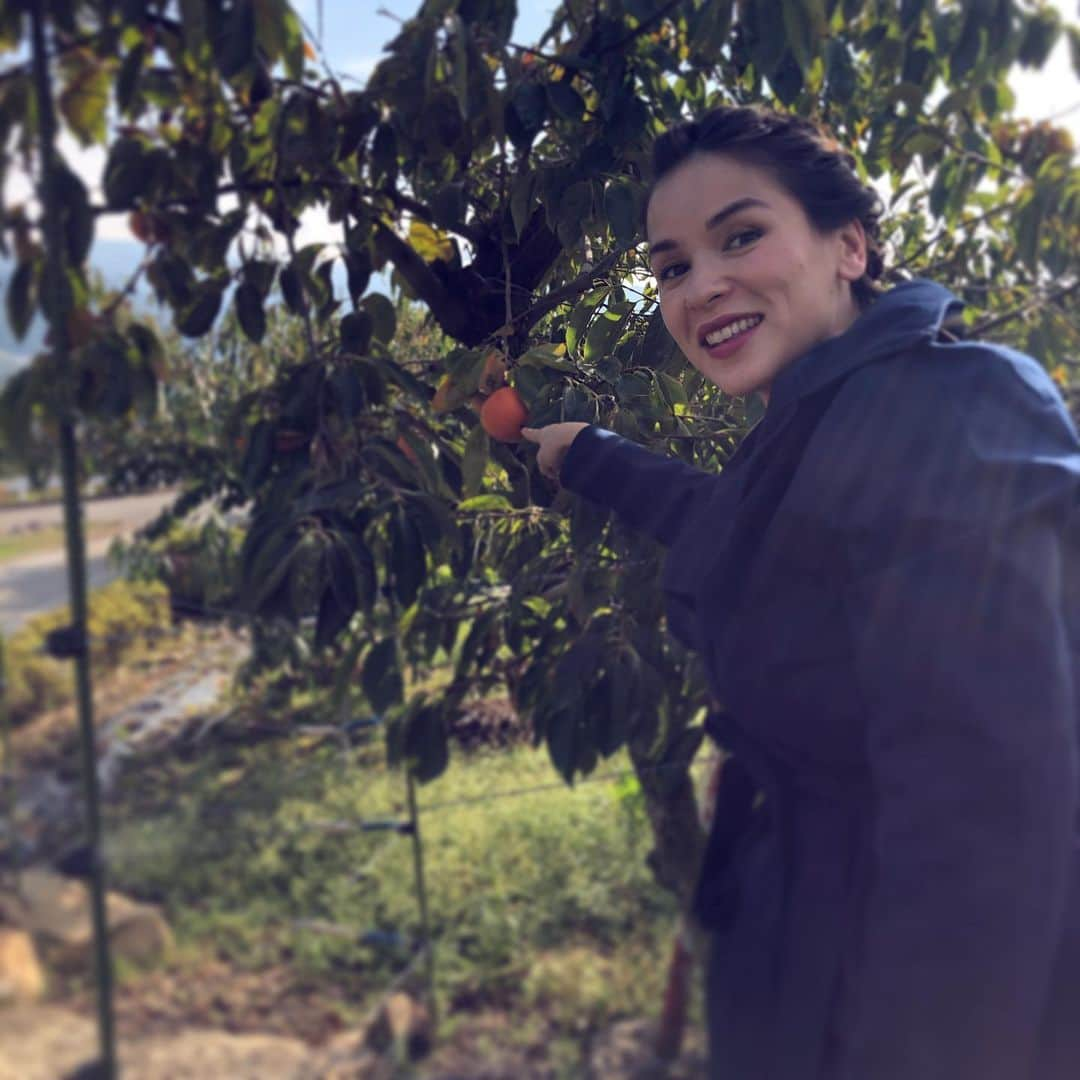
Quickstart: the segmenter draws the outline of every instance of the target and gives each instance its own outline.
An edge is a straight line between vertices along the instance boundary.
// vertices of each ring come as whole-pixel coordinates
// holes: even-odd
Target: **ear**
[[[836,237],[838,248],[838,262],[837,267],[839,279],[850,282],[854,282],[860,279],[866,271],[867,263],[867,241],[865,231],[861,222],[856,219],[837,230]]]

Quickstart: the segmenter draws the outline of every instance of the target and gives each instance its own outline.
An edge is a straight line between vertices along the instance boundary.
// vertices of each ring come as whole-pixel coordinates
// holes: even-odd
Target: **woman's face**
[[[665,325],[692,365],[727,394],[759,393],[767,401],[771,382],[781,370],[820,341],[845,331],[859,314],[849,285],[863,274],[866,264],[865,235],[858,221],[826,234],[813,227],[800,204],[763,168],[716,153],[693,155],[657,184],[648,208],[647,223],[651,265],[660,289],[660,308]]]

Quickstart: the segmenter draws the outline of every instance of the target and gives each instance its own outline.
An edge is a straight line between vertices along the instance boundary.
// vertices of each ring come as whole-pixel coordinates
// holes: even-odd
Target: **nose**
[[[683,292],[688,310],[699,312],[706,311],[718,301],[723,300],[731,293],[733,286],[731,279],[719,262],[699,259],[691,270],[691,280],[687,283],[689,287]]]

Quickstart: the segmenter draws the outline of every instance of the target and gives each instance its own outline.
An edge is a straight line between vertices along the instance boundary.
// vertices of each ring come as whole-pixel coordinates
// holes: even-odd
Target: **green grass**
[[[286,961],[313,976],[330,978],[356,1003],[375,999],[408,958],[407,950],[361,943],[360,935],[368,929],[397,930],[413,941],[420,933],[411,839],[393,834],[319,828],[319,822],[350,823],[405,814],[405,779],[384,767],[380,747],[362,748],[350,762],[336,748],[295,739],[243,750],[215,750],[188,763],[141,764],[124,783],[124,803],[109,808],[106,843],[113,882],[124,891],[163,903],[183,947],[212,950],[250,968]],[[445,776],[419,790],[422,838],[441,999],[459,1007],[539,1007],[554,1025],[576,1033],[619,1016],[656,1013],[676,911],[674,901],[656,885],[644,861],[651,838],[634,785],[598,779],[565,788],[542,751],[521,748],[497,753],[457,754]],[[606,774],[629,768],[619,754],[600,769]]]
[[[65,544],[65,534],[63,528],[58,527],[46,527],[30,531],[0,535],[0,564],[18,559],[28,555],[46,551],[62,551]],[[86,540],[116,534],[121,527],[116,523],[110,522],[89,523],[86,529]]]

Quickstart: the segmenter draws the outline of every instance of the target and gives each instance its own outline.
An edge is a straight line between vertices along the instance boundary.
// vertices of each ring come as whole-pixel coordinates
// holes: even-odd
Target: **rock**
[[[93,927],[89,889],[82,882],[68,879],[50,870],[35,868],[18,874],[14,892],[0,895],[0,919],[33,935],[47,963],[64,972],[92,969]],[[156,907],[110,892],[106,899],[107,920],[114,955],[138,965],[152,964],[163,958],[172,947],[172,935],[167,923]]]
[[[235,1034],[203,1029],[190,1029],[173,1035],[164,1035],[135,1040],[120,1048],[120,1057],[125,1076],[179,1080],[207,1080],[212,1077],[233,1080],[288,1080],[299,1075],[312,1050],[305,1043],[293,1038],[260,1034]]]
[[[43,995],[45,988],[45,977],[31,936],[25,931],[8,927],[0,927],[0,1005],[6,1005],[10,1003],[35,1001]]]
[[[45,1004],[21,1004],[0,1012],[0,1080],[55,1080],[68,1075],[85,1062],[93,1058],[97,1050],[97,1032],[93,1020],[57,1006]]]
[[[290,1080],[301,1077],[313,1051],[302,1041],[286,1037],[256,1034],[237,1035],[201,1028],[193,1028],[175,1033],[120,1039],[118,1050],[121,1075],[132,1080]],[[98,1053],[98,1038],[95,1021],[57,1006],[43,1005],[20,1005],[0,1012],[0,1080],[50,1080],[77,1075],[79,1069],[94,1062]],[[312,1074],[312,1080],[322,1080],[321,1075]]]
[[[393,1062],[366,1046],[364,1033],[350,1032],[337,1037],[315,1055],[296,1075],[295,1080],[395,1080],[401,1073]]]
[[[366,1042],[369,1047],[381,1053],[393,1050],[397,1056],[416,1062],[430,1052],[432,1041],[432,1028],[430,1015],[426,1007],[404,992],[394,992],[387,997],[367,1031]]]

